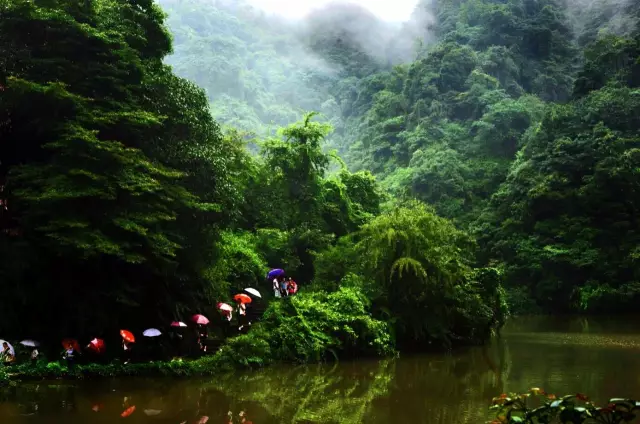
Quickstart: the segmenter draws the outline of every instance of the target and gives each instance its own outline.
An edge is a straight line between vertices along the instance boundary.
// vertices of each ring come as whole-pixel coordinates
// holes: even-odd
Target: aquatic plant
[[[559,397],[554,394],[548,393],[539,388],[531,388],[528,393],[520,394],[514,393],[508,394],[504,393],[492,400],[491,410],[496,412],[495,419],[489,424],[510,424],[521,423],[525,424],[552,423],[578,424],[595,423],[605,423],[616,424],[632,422],[640,411],[640,402],[631,399],[617,398],[610,399],[606,406],[600,407],[591,402],[587,396],[581,393]]]

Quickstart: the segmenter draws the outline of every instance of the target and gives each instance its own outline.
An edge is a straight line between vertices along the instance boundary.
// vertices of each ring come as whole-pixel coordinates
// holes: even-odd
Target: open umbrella
[[[150,416],[154,416],[159,415],[162,411],[163,410],[149,409],[145,409],[144,411],[145,415]]]
[[[218,303],[217,306],[218,309],[222,311],[232,312],[233,311],[233,307],[230,305],[226,303]]]
[[[39,342],[32,340],[28,339],[20,342],[23,346],[30,347],[35,347],[39,346]]]
[[[135,342],[135,338],[133,334],[130,331],[126,330],[120,330],[120,334],[123,339],[127,342],[129,343],[133,343]]]
[[[261,298],[261,295],[259,291],[253,288],[245,288],[244,291],[259,298]]]
[[[99,354],[105,352],[106,348],[104,340],[96,338],[93,338],[95,339],[91,340],[87,347],[89,349]]]
[[[162,334],[159,330],[154,328],[149,328],[151,329],[148,329],[143,332],[143,336],[148,337],[156,337],[161,335]]]
[[[251,303],[252,301],[252,300],[248,295],[244,294],[238,294],[234,296],[234,300],[238,301],[244,304]]]
[[[13,356],[15,356],[15,351],[13,347],[9,342],[4,340],[0,340],[0,351],[4,350],[3,349],[4,343],[7,343],[9,347],[10,354]]]
[[[276,277],[277,277],[281,276],[285,274],[285,271],[282,269],[272,269],[267,275],[267,279],[270,280]]]
[[[72,347],[75,351],[80,352],[80,347],[78,341],[74,339],[67,338],[62,341],[62,345],[66,350],[70,347]]]
[[[208,318],[200,314],[197,314],[192,317],[193,322],[194,322],[197,324],[203,325],[207,325],[209,322]]]
[[[187,327],[187,324],[183,322],[179,321],[174,321],[170,324],[172,328],[173,327]]]
[[[128,408],[124,411],[121,413],[121,417],[125,418],[129,416],[134,413],[136,409],[135,405]]]

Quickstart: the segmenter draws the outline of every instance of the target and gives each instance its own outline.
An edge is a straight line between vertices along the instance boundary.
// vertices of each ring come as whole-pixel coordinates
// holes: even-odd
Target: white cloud
[[[267,12],[276,14],[293,19],[298,19],[307,15],[311,10],[319,8],[330,3],[336,2],[336,0],[248,0],[251,4]],[[396,22],[409,20],[408,19],[416,5],[418,0],[350,0],[345,2],[355,3],[364,7],[383,20]]]

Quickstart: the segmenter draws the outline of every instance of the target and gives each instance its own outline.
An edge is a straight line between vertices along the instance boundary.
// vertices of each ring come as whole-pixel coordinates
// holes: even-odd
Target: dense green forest
[[[269,83],[273,70],[280,68],[280,85],[304,94],[336,129],[326,146],[337,149],[351,170],[370,170],[393,200],[417,199],[435,207],[437,214],[453,221],[458,228],[471,234],[478,242],[477,265],[497,267],[502,273],[513,311],[598,311],[632,309],[639,293],[636,245],[634,138],[638,130],[635,98],[638,81],[638,21],[640,6],[626,1],[486,0],[420,2],[411,20],[400,30],[388,27],[388,41],[407,31],[414,40],[412,55],[389,56],[391,41],[373,52],[367,45],[373,39],[379,42],[382,25],[365,11],[334,6],[313,14],[302,24],[285,26],[247,5],[230,7],[224,2],[184,1],[165,1],[171,30],[177,34],[175,54],[168,59],[179,73],[189,78],[194,56],[201,55],[195,46],[205,46],[227,21],[244,23],[242,34],[249,32],[267,45],[233,39],[244,57],[232,57],[238,69],[250,69],[257,57],[269,56],[271,64],[251,71],[263,84],[242,83],[256,93],[278,93],[274,107],[289,110],[292,104],[304,109],[310,105],[279,94]],[[309,69],[310,60],[298,61],[296,69],[308,78],[294,79],[287,53],[292,50],[297,57],[320,59],[325,66]],[[190,14],[218,17],[210,26],[199,20],[204,37],[190,27]],[[243,108],[260,111],[262,102],[244,99]],[[220,96],[211,94],[215,114]],[[274,54],[285,38],[290,45]],[[260,133],[263,126],[242,126]],[[236,122],[220,113],[221,122]],[[367,32],[360,31],[361,26],[378,29]],[[203,75],[200,84],[211,80]],[[307,48],[300,54],[300,43]]]
[[[66,336],[109,338],[121,328],[140,330],[199,312],[216,316],[215,305],[247,286],[260,288],[268,301],[270,285],[263,280],[269,267],[283,267],[301,283],[301,294],[292,299],[271,302],[260,325],[227,345],[249,357],[272,357],[306,361],[334,355],[385,354],[397,348],[481,342],[504,321],[508,311],[631,310],[640,292],[637,213],[640,58],[639,5],[592,2],[575,10],[557,0],[439,0],[420,3],[411,21],[401,26],[386,24],[359,8],[333,5],[312,15],[303,23],[289,23],[261,13],[241,1],[167,0],[0,0],[0,282],[2,286],[0,332],[5,337],[32,337],[52,342]]]

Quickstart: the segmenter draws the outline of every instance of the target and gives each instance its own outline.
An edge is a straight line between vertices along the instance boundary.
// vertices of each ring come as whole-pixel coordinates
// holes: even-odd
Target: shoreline
[[[0,367],[0,388],[12,382],[47,380],[76,380],[131,377],[163,377],[182,378],[207,376],[222,372],[232,371],[237,368],[226,365],[218,353],[207,357],[192,359],[175,359],[167,361],[155,361],[125,364],[118,361],[106,364],[91,363],[87,364],[77,364],[72,367],[58,361],[49,362],[43,361],[35,363],[25,363]]]

